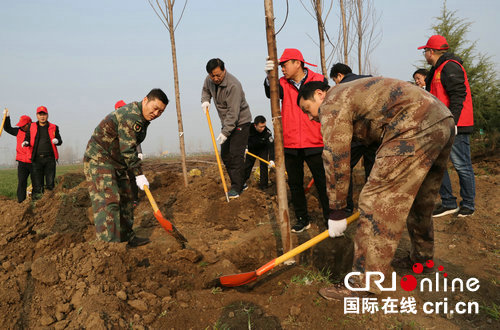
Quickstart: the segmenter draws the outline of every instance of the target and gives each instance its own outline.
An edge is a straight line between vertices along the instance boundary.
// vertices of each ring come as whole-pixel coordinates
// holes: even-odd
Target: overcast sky
[[[166,92],[171,101],[163,115],[149,126],[147,138],[143,145],[144,154],[153,154],[165,151],[179,153],[170,42],[168,32],[156,16],[147,1],[103,0],[72,1],[50,0],[30,0],[14,1],[0,0],[0,108],[9,107],[13,124],[17,123],[20,116],[26,114],[35,119],[35,109],[40,105],[47,106],[49,113],[49,121],[59,125],[63,141],[62,152],[69,147],[81,158],[87,142],[95,127],[113,108],[116,101],[122,99],[128,102],[140,100],[153,88],[161,88]],[[263,68],[267,53],[263,0],[189,0],[183,18],[175,32],[182,107],[187,152],[211,151],[210,132],[200,106],[201,86],[206,75],[205,66],[209,59],[219,57],[225,61],[227,69],[241,81],[253,116],[261,114],[270,119],[270,101],[265,97],[262,85],[265,74]],[[375,0],[375,7],[380,17],[378,28],[382,34],[380,43],[370,58],[375,74],[408,80],[423,57],[417,47],[425,44],[432,31],[433,18],[440,13],[442,2],[437,0]],[[448,0],[447,7],[473,23],[468,39],[477,41],[477,49],[492,56],[498,68],[500,49],[498,40],[500,0]],[[319,64],[319,50],[311,38],[317,39],[317,25],[297,0],[289,0],[289,13],[285,26],[277,36],[277,48],[280,56],[284,48],[299,48],[308,62]],[[15,164],[15,138],[4,132],[0,138],[0,164]],[[276,30],[282,25],[286,11],[286,0],[274,0]],[[336,39],[338,27],[338,9],[327,20],[327,32]],[[216,135],[220,129],[220,122],[213,108],[212,119]],[[178,18],[183,2],[178,0],[175,8]],[[350,63],[355,72],[357,65]]]

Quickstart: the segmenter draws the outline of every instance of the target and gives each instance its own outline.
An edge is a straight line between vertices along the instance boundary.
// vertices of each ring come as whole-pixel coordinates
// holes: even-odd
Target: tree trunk
[[[322,72],[326,79],[328,79],[328,75],[327,70],[325,56],[325,51],[324,34],[322,17],[321,0],[315,0],[315,4],[316,8],[315,9],[317,18],[318,28],[319,38],[320,48],[320,52],[321,64]]]
[[[179,135],[180,150],[181,154],[181,159],[184,182],[185,187],[189,186],[188,185],[186,159],[183,126],[180,99],[179,83],[178,74],[176,54],[175,39],[174,32],[173,19],[173,15],[172,0],[168,0],[168,10],[170,19],[168,21],[171,44],[174,79],[175,96],[178,125]]]
[[[359,74],[363,74],[362,65],[362,50],[363,32],[362,28],[363,24],[362,7],[362,2],[361,0],[357,0],[358,13],[357,14],[358,17],[357,22],[358,45],[358,62]]]
[[[273,4],[272,0],[264,0],[265,12],[266,33],[269,58],[275,63],[275,66],[268,76],[270,85],[270,95],[271,109],[274,128],[275,140],[274,138],[275,150],[276,176],[280,227],[283,250],[284,254],[291,249],[290,225],[285,175],[283,139],[279,95],[279,89],[277,61],[277,53],[275,37],[274,17]]]
[[[340,5],[342,20],[343,43],[343,45],[344,64],[348,65],[348,35],[346,19],[346,13],[345,9],[344,2],[343,0],[340,0]]]

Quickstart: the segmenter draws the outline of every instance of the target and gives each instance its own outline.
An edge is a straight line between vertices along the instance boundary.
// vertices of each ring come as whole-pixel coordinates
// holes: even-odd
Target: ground
[[[237,288],[224,288],[217,285],[219,276],[253,271],[282,253],[274,185],[266,191],[260,191],[254,181],[238,200],[226,202],[217,166],[212,160],[188,159],[188,170],[199,169],[201,176],[190,176],[188,188],[184,186],[179,162],[152,159],[145,163],[145,173],[151,184],[151,190],[164,216],[175,224],[188,241],[185,248],[159,226],[145,195],[141,193],[140,203],[135,211],[135,227],[138,235],[151,237],[151,244],[133,249],[127,248],[126,243],[106,243],[96,240],[87,187],[82,173],[71,173],[64,175],[53,192],[46,193],[40,201],[32,203],[28,200],[20,204],[13,200],[0,197],[0,323],[6,328],[34,328],[45,329],[83,328],[92,329],[119,328],[142,329],[321,329],[338,327],[351,328],[499,328],[499,249],[498,244],[500,203],[499,156],[475,161],[477,192],[477,211],[471,218],[442,217],[435,220],[435,263],[444,267],[450,279],[476,277],[480,283],[479,291],[410,293],[403,291],[387,292],[380,298],[415,296],[418,314],[344,314],[344,303],[340,301],[326,301],[318,295],[317,290],[339,279],[351,268],[353,243],[350,237],[355,233],[355,224],[349,226],[347,237],[326,240],[299,255],[294,265],[282,265],[261,276],[253,283]],[[463,315],[444,313],[426,315],[421,311],[424,301],[442,301],[446,298],[452,307],[457,301],[476,301],[480,307],[479,314]],[[314,222],[309,231],[293,236],[295,247],[325,230],[313,188],[308,196],[309,209]],[[405,256],[409,247],[408,235],[404,234],[395,257]],[[356,197],[363,183],[362,170],[355,170]],[[409,269],[394,264],[398,277],[414,273]],[[458,186],[457,175],[451,170],[454,187]]]

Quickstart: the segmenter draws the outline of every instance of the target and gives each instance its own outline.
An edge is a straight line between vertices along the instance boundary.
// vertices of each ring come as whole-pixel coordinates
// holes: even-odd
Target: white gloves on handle
[[[204,101],[201,105],[203,112],[204,110],[205,116],[210,106],[210,102],[205,101],[205,103]]]
[[[9,116],[9,112],[7,108],[6,107],[3,111],[3,115],[7,117]]]
[[[138,158],[141,160],[143,160],[143,153],[138,153]]]
[[[221,145],[222,144],[227,140],[227,138],[224,134],[220,133],[216,140],[217,140],[217,143]]]
[[[58,144],[58,142],[59,142],[57,138],[53,138],[52,141],[53,144]]]
[[[274,168],[275,166],[275,162],[272,160],[270,160],[269,163],[268,168]]]
[[[26,147],[29,146],[29,142],[27,141],[23,141],[22,143],[22,147]]]
[[[266,74],[270,74],[268,73],[274,69],[274,61],[267,59],[265,65],[265,70]]]
[[[347,221],[348,220],[345,219],[341,220],[328,220],[328,228],[329,236],[333,238],[333,237],[337,237],[342,236],[347,227]]]
[[[144,186],[147,186],[149,189],[149,183],[145,175],[140,175],[135,177],[136,179],[136,183],[139,188],[139,189],[144,190]]]

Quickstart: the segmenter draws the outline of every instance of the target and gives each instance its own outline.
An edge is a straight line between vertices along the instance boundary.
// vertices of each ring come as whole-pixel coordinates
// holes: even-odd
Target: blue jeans
[[[455,138],[450,155],[451,161],[459,177],[460,191],[462,200],[459,205],[475,211],[475,205],[474,201],[475,197],[475,180],[470,153],[470,134],[458,134]],[[457,206],[456,197],[453,195],[451,183],[448,171],[445,171],[439,193],[441,197],[443,206],[447,208],[456,208]]]

